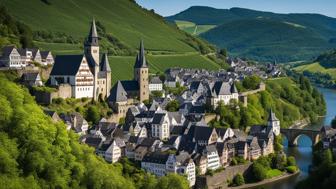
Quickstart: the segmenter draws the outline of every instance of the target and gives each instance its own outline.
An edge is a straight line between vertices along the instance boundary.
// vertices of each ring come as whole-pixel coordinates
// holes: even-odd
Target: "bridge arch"
[[[320,135],[319,131],[302,129],[281,129],[281,134],[287,138],[288,142],[288,146],[297,146],[298,144],[298,139],[302,136],[306,136],[311,139],[312,145],[314,145],[318,143],[320,139]]]

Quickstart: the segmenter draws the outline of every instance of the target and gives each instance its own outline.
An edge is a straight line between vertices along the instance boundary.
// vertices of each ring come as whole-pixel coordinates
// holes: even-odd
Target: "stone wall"
[[[223,189],[228,188],[227,183],[228,180],[232,180],[236,174],[241,174],[245,176],[250,172],[250,171],[252,163],[247,164],[235,166],[231,166],[227,167],[224,171],[217,173],[212,176],[198,176],[196,180],[196,183],[195,188],[198,189],[205,189],[203,188],[212,189]]]
[[[71,98],[72,96],[72,88],[70,85],[66,84],[63,84],[59,86],[56,92],[35,91],[34,90],[34,95],[37,102],[37,103],[46,105],[51,104],[53,99],[58,98],[64,98],[62,99]]]
[[[66,84],[61,84],[58,88],[58,93],[57,91],[58,95],[57,93],[58,98],[71,98],[72,96],[72,87],[70,85]]]

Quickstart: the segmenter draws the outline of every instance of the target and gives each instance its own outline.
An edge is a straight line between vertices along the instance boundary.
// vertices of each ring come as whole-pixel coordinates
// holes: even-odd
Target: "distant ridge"
[[[227,48],[232,55],[236,55],[263,61],[272,61],[283,62],[303,60],[310,60],[315,58],[320,54],[325,51],[336,47],[336,19],[318,14],[298,14],[294,13],[290,14],[280,14],[241,8],[221,9],[199,6],[194,6],[173,16],[165,17],[170,22],[183,21],[187,21],[199,27],[205,25],[209,25],[214,26],[197,35],[222,48]],[[185,31],[192,31],[192,28],[184,28]]]

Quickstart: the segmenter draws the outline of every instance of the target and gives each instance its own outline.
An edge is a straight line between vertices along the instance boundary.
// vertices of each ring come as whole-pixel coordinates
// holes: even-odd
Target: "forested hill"
[[[85,38],[89,31],[90,23],[94,17],[97,22],[97,26],[101,39],[100,44],[103,50],[108,50],[109,54],[122,55],[134,55],[139,43],[140,38],[144,40],[147,50],[159,53],[183,53],[198,52],[208,53],[214,50],[209,44],[201,40],[195,38],[177,29],[175,26],[167,24],[163,18],[151,11],[142,8],[133,0],[66,0],[31,0],[27,1],[17,0],[0,0],[0,5],[5,6],[8,10],[9,14],[19,21],[29,26],[33,33],[33,37],[36,42],[36,46],[43,47],[54,50],[61,53],[72,53],[77,50],[79,52]],[[0,44],[5,42],[0,41]]]
[[[71,131],[67,131],[64,123],[54,123],[51,118],[46,115],[36,103],[34,99],[29,93],[27,89],[15,84],[12,80],[16,78],[13,75],[0,73],[0,161],[0,188],[12,189],[29,188],[91,188],[124,189],[132,189],[136,188],[145,189],[164,188],[185,189],[189,188],[187,180],[183,177],[178,175],[170,175],[158,179],[154,176],[146,173],[125,160],[117,164],[108,164],[102,158],[98,158],[94,152],[94,149],[79,143],[78,135]]]
[[[168,21],[177,23],[180,28],[193,34],[199,35],[210,42],[222,48],[226,47],[233,55],[237,55],[259,60],[283,62],[302,60],[312,60],[325,51],[336,47],[336,19],[318,14],[278,14],[270,12],[265,12],[239,8],[225,9],[217,9],[209,7],[194,6],[178,14],[166,18]]]

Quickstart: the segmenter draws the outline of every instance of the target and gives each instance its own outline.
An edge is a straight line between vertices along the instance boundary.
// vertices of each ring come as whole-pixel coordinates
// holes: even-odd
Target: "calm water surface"
[[[256,188],[271,189],[294,189],[297,182],[307,177],[308,175],[308,169],[311,164],[312,160],[312,149],[311,147],[312,143],[310,139],[306,136],[301,136],[298,140],[298,147],[287,147],[287,140],[284,141],[285,151],[289,156],[294,156],[301,171],[300,175],[284,180],[272,183],[266,185],[261,187]],[[320,122],[317,124],[308,126],[307,128],[315,129],[319,129],[324,125],[329,125],[331,121],[336,115],[336,90],[327,89],[323,88],[318,88],[320,92],[324,95],[326,101],[327,107],[327,113],[326,117],[321,118]]]

